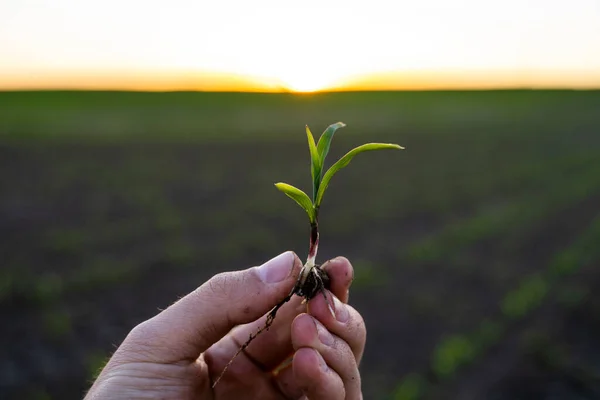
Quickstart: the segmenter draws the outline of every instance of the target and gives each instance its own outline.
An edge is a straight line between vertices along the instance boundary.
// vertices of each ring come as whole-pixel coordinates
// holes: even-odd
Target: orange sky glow
[[[210,2],[185,0],[166,2],[133,0],[94,2],[71,0],[6,0],[0,4],[0,90],[25,89],[74,89],[280,91],[434,89],[489,88],[600,88],[600,3],[596,0],[575,0],[568,2],[553,0],[510,0],[494,3],[473,0],[402,2],[375,0],[364,2],[325,0],[290,3],[271,0]]]

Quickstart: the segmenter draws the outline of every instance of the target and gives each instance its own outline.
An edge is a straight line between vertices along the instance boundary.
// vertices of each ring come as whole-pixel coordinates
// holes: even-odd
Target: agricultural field
[[[302,94],[71,92],[0,92],[0,399],[79,399],[128,331],[220,271],[251,267],[291,248],[304,258],[308,247],[308,224],[304,213],[272,185],[282,180],[310,192],[309,155],[303,126],[308,124],[316,136],[332,122],[343,121],[348,125],[336,134],[329,159],[336,159],[354,146],[371,141],[400,143],[407,150],[360,155],[333,179],[321,208],[320,262],[341,254],[351,259],[356,271],[349,302],[363,314],[369,333],[361,370],[365,399],[579,399],[600,397],[600,162],[600,91],[524,91],[396,92]]]

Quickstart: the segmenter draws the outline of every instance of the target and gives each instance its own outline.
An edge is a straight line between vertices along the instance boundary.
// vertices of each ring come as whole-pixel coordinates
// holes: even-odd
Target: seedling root
[[[330,278],[325,271],[318,266],[314,266],[310,272],[307,279],[302,284],[300,276],[291,292],[272,309],[267,315],[264,325],[255,332],[249,335],[248,339],[240,347],[226,365],[211,387],[214,389],[235,359],[241,353],[249,346],[251,342],[263,332],[269,329],[275,319],[276,315],[280,308],[290,300],[295,295],[304,297],[306,302],[314,297],[318,292],[322,293],[332,314],[333,309],[325,293],[325,289],[329,289]]]

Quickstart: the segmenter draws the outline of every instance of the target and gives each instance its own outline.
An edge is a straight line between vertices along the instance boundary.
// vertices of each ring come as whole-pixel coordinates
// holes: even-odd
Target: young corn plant
[[[310,236],[308,256],[306,262],[301,270],[296,284],[290,295],[304,296],[309,301],[318,291],[323,291],[329,278],[316,262],[316,258],[319,242],[319,212],[324,194],[332,178],[338,171],[347,166],[354,157],[362,152],[385,149],[404,149],[396,144],[370,143],[354,148],[335,163],[324,173],[324,164],[335,132],[346,125],[342,121],[329,126],[323,133],[316,144],[314,138],[308,126],[306,126],[306,131],[311,159],[312,199],[303,191],[286,183],[276,183],[275,186],[293,200],[306,211],[310,224]]]
[[[319,210],[326,190],[332,178],[338,171],[347,166],[354,157],[360,153],[368,151],[387,149],[405,149],[397,144],[375,143],[370,143],[359,146],[351,150],[335,163],[324,173],[324,164],[335,132],[346,125],[338,121],[327,128],[316,142],[308,126],[306,126],[306,131],[311,160],[312,197],[308,196],[305,192],[291,185],[281,182],[274,184],[278,189],[296,202],[307,213],[310,225],[309,249],[307,259],[300,272],[295,285],[289,294],[267,314],[265,325],[250,336],[228,363],[213,384],[214,388],[233,361],[257,336],[271,326],[279,309],[295,295],[302,297],[307,301],[314,297],[317,293],[321,292],[331,309],[330,305],[324,293],[329,284],[329,278],[326,273],[316,261],[319,242]]]

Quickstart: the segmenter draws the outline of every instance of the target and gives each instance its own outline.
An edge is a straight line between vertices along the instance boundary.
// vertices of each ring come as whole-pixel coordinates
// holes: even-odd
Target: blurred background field
[[[218,272],[256,265],[289,248],[306,257],[309,226],[302,211],[272,186],[281,180],[310,191],[310,176],[304,124],[318,135],[330,124],[342,120],[348,126],[336,134],[329,159],[339,157],[354,146],[369,141],[400,143],[406,151],[360,155],[334,179],[322,205],[320,259],[346,255],[356,267],[351,302],[364,316],[369,333],[362,370],[365,399],[600,399],[600,271],[600,91],[528,91],[429,92],[363,92],[307,94],[79,92],[0,92],[0,343],[0,399],[80,399],[101,366],[129,330]]]

